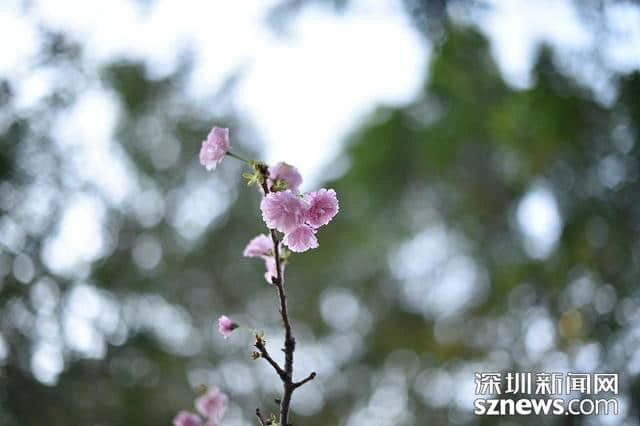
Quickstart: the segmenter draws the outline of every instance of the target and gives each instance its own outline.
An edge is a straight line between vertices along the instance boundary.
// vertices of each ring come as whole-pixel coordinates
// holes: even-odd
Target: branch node
[[[275,360],[271,357],[266,348],[264,339],[256,335],[256,342],[254,346],[258,349],[260,357],[266,360],[274,369],[283,382],[287,382],[287,375],[286,373]]]

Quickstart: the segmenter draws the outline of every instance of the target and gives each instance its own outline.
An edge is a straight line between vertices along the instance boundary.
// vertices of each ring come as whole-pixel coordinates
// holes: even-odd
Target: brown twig
[[[286,374],[284,370],[280,366],[270,355],[267,350],[265,345],[265,341],[261,336],[256,336],[256,342],[254,346],[258,349],[261,358],[264,358],[274,369],[282,381],[286,380]]]
[[[294,388],[297,388],[312,380],[316,377],[316,372],[312,372],[309,376],[302,380],[298,382],[293,382]]]

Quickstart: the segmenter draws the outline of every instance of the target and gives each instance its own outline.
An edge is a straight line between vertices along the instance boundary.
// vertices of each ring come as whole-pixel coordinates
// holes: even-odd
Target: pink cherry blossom
[[[308,224],[315,228],[328,224],[331,220],[339,211],[339,205],[336,193],[333,189],[323,189],[305,194],[305,198],[309,205],[307,212],[306,220]]]
[[[238,328],[238,325],[232,322],[227,316],[223,315],[218,319],[218,328],[219,332],[223,335],[225,339],[229,337],[232,333],[235,328]]]
[[[196,408],[201,415],[213,421],[217,420],[223,417],[227,409],[228,403],[228,397],[216,387],[209,390],[206,394],[196,399],[195,404]]]
[[[260,205],[263,219],[270,229],[276,229],[281,232],[287,233],[303,223],[306,215],[307,206],[303,200],[290,190],[268,193],[263,199]]]
[[[244,250],[243,255],[246,257],[256,257],[263,256],[267,255],[269,251],[273,249],[273,243],[270,237],[264,234],[260,234],[251,240],[248,244]]]
[[[275,258],[271,257],[267,257],[266,259],[265,257],[265,264],[266,270],[265,275],[265,279],[269,284],[273,284],[272,278],[277,278],[277,270],[276,265]]]
[[[311,227],[305,224],[299,226],[285,235],[283,242],[285,244],[294,252],[303,252],[313,248],[318,248],[318,241],[315,235],[315,230]]]
[[[284,162],[279,162],[273,166],[269,167],[269,177],[270,175],[269,185],[273,185],[277,179],[283,180],[288,184],[287,189],[291,189],[293,192],[297,192],[299,187],[302,182],[302,178],[300,174],[296,168]]]
[[[219,163],[221,162],[225,155],[229,150],[230,146],[229,139],[229,130],[226,128],[213,127],[209,133],[206,140],[202,142],[201,150],[199,155],[200,163],[205,166],[207,170],[214,170]]]
[[[202,420],[196,415],[187,411],[180,411],[176,416],[173,421],[173,426],[202,426]]]
[[[274,257],[265,257],[265,266],[267,271],[265,273],[265,279],[269,284],[273,284],[272,278],[276,278],[277,276],[277,271],[275,259]]]
[[[266,280],[269,284],[273,284],[272,277],[277,279],[277,271],[275,259],[274,257],[265,257],[265,265],[267,270],[264,276]],[[280,266],[282,273],[284,273],[286,263],[281,263]]]

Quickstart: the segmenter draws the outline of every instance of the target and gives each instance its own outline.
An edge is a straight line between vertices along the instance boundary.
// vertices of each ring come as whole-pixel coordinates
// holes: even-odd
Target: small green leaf
[[[272,185],[271,189],[274,193],[275,192],[283,191],[289,188],[289,183],[284,180],[280,179],[276,179],[275,183]]]
[[[261,185],[263,181],[263,177],[260,173],[256,171],[257,172],[251,173],[246,172],[242,173],[242,177],[246,179],[247,181],[247,185],[250,186],[254,184],[259,184]]]

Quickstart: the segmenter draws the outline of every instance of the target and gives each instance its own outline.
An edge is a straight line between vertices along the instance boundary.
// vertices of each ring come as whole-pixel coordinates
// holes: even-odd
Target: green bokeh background
[[[286,268],[290,312],[298,339],[299,377],[315,369],[320,377],[294,397],[293,425],[393,424],[394,425],[503,424],[604,424],[602,419],[582,417],[475,418],[465,403],[474,371],[544,371],[550,365],[565,365],[572,372],[581,353],[597,353],[596,371],[620,372],[620,400],[625,408],[618,421],[631,425],[639,424],[638,376],[640,295],[640,73],[610,74],[609,81],[617,88],[612,102],[602,102],[557,65],[552,48],[540,47],[530,88],[516,90],[505,83],[491,57],[487,40],[473,29],[458,27],[442,16],[424,34],[435,43],[422,94],[409,105],[399,108],[378,107],[346,140],[339,161],[329,166],[322,186],[335,188],[340,198],[340,214],[319,233],[320,249],[295,256]],[[234,148],[252,158],[259,158],[250,123],[240,116],[210,116],[191,105],[183,89],[191,69],[189,55],[173,76],[154,80],[144,64],[120,61],[105,67],[99,77],[83,74],[82,43],[51,32],[43,48],[42,63],[65,70],[69,76],[36,109],[21,111],[13,103],[12,80],[0,80],[0,188],[2,193],[1,220],[9,220],[24,232],[24,241],[12,245],[8,232],[1,245],[0,332],[8,350],[0,366],[0,425],[168,425],[176,411],[192,407],[195,384],[219,385],[233,400],[228,422],[253,425],[252,411],[274,412],[279,382],[262,361],[250,361],[250,336],[238,330],[227,343],[215,333],[215,318],[223,312],[240,322],[265,330],[273,353],[281,341],[274,291],[264,282],[262,263],[240,256],[246,242],[264,228],[258,212],[259,192],[242,184],[242,165],[227,158],[213,175],[197,164],[198,143],[214,123],[232,128]],[[82,278],[57,275],[41,261],[42,244],[55,231],[67,199],[79,190],[103,199],[94,187],[76,187],[66,177],[66,156],[52,141],[49,124],[83,96],[83,83],[96,79],[120,101],[119,119],[115,137],[141,190],[161,195],[166,214],[153,222],[130,206],[106,203],[105,224],[109,242],[107,254],[91,265]],[[47,324],[59,324],[63,330],[73,293],[104,306],[91,318],[97,332],[106,340],[105,354],[90,360],[77,350],[64,346],[64,369],[55,384],[43,384],[32,375],[32,353],[43,338],[36,284],[53,304],[46,315]],[[518,220],[518,205],[535,190],[551,194],[557,205],[562,227],[549,253],[536,256]],[[185,238],[170,219],[186,197],[205,185],[213,192],[205,199],[216,205],[213,221],[197,239]],[[38,187],[53,191],[53,198],[39,227],[30,227],[22,202]],[[161,244],[162,262],[151,270],[140,269],[132,257],[133,248],[142,237]],[[165,141],[180,141],[179,159],[168,170],[157,170],[151,160],[150,150],[162,150]],[[441,282],[445,272],[471,271],[473,284],[467,293],[447,297],[448,285]],[[35,277],[25,285],[10,271],[17,257],[27,255],[35,266]],[[549,337],[528,333],[532,326],[550,323],[551,344],[540,353],[533,350]],[[145,142],[151,119],[155,127],[153,144]],[[48,336],[61,343],[63,331]]]

